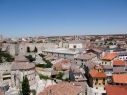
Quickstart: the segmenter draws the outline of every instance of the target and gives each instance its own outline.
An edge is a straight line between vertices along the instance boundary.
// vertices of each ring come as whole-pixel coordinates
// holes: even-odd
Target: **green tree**
[[[30,50],[30,47],[27,47],[27,51],[29,54]]]
[[[23,77],[22,88],[22,94],[25,95],[30,95],[30,88],[28,79],[25,75],[25,77]]]
[[[39,56],[43,58],[45,56],[43,54],[39,54]]]
[[[31,43],[36,42],[33,40],[28,43]]]
[[[56,77],[58,79],[62,80],[62,78],[64,74],[65,73],[60,72],[59,73]]]
[[[26,56],[25,57],[31,62],[35,61],[35,58],[31,57],[33,56],[32,55]]]
[[[36,47],[35,45],[34,52],[37,52],[38,50]]]
[[[4,63],[3,62],[2,58],[6,59],[4,60],[8,62],[13,62],[14,60],[13,56],[8,53],[0,52],[0,63]]]
[[[109,42],[108,45],[113,45],[113,43],[111,42]]]
[[[37,41],[37,43],[43,43],[41,39],[40,41]]]

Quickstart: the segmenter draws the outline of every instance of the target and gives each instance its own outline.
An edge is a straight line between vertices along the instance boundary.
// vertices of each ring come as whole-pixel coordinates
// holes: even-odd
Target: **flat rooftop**
[[[80,51],[76,51],[67,49],[48,49],[41,51],[44,52],[49,52],[56,53],[69,54],[76,54]]]

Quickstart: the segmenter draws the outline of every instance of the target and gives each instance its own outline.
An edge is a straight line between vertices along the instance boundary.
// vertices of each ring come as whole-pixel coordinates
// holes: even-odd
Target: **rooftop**
[[[0,95],[3,95],[1,91],[0,90]]]
[[[18,62],[29,62],[29,61],[25,56],[19,55],[17,56],[15,56],[15,61]]]
[[[113,74],[112,76],[113,82],[118,83],[123,83],[127,84],[127,74]]]
[[[27,62],[13,62],[12,65],[11,70],[23,70],[30,69],[35,67],[35,64]]]
[[[38,94],[39,95],[77,95],[82,92],[83,88],[82,90],[81,86],[75,86],[69,83],[62,83],[58,84],[49,86],[43,90],[43,91]]]
[[[116,56],[117,58],[117,54],[116,53],[112,53],[107,55],[103,57],[102,56],[102,60],[113,60]]]
[[[79,59],[83,59],[87,60],[97,56],[97,55],[91,52],[90,53],[80,54],[79,54],[74,58]]]
[[[44,57],[46,60],[50,60],[58,58],[50,54],[49,54]]]
[[[107,95],[127,95],[127,86],[118,86],[106,85],[105,87]]]
[[[69,69],[72,64],[76,66],[77,64],[76,63],[66,59],[64,59],[60,61],[55,64],[52,65],[56,68],[56,70],[62,71],[61,70],[65,69]]]
[[[121,65],[125,66],[125,62],[121,60],[113,60],[113,65]]]
[[[127,55],[127,51],[123,52],[118,53],[119,57],[121,55]]]
[[[112,69],[114,68],[110,65],[103,65],[103,68],[106,69]]]
[[[78,53],[78,51],[71,50],[67,49],[50,49],[46,50],[43,50],[43,52],[49,52],[56,53],[69,54],[73,54],[73,55]]]
[[[92,77],[95,78],[106,78],[107,77],[105,73],[106,72],[99,72],[95,70],[90,70],[90,72],[89,72]]]
[[[125,67],[113,67],[113,73],[125,73],[126,72],[124,68]]]

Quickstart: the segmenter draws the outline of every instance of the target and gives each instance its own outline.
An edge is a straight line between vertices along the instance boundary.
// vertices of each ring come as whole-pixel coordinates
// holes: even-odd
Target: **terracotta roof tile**
[[[68,83],[62,83],[58,84],[49,86],[43,90],[43,91],[38,94],[39,95],[51,95],[49,94],[54,95],[75,95],[79,94],[82,90],[81,86],[77,87],[79,86],[73,86],[72,84]]]
[[[25,56],[17,55],[19,56],[15,56],[15,61],[19,61],[18,62],[22,61],[29,62],[29,61]]]
[[[73,64],[77,65],[77,64],[69,60],[65,59],[64,59],[60,61],[55,64],[52,65],[56,68],[56,70],[62,71],[60,70],[64,69],[62,67],[63,64]]]
[[[111,60],[115,58],[116,56],[117,58],[117,54],[116,53],[113,53],[109,54],[103,57],[102,60]]]
[[[118,86],[106,85],[105,87],[107,95],[127,95],[127,86]]]
[[[22,69],[26,70],[24,69],[30,69],[35,67],[35,64],[27,62],[13,62],[12,65],[11,70],[24,70]]]
[[[49,54],[44,57],[46,60],[51,60],[56,58],[52,55],[50,54]]]
[[[3,95],[1,91],[0,90],[0,95]]]
[[[91,52],[89,53],[83,54],[79,54],[75,57],[78,59],[83,59],[88,60],[92,58],[97,56],[97,55]]]
[[[112,75],[113,81],[113,82],[118,83],[123,83],[127,84],[127,74],[114,74]]]
[[[121,60],[113,60],[113,65],[121,65],[125,66],[125,62]]]
[[[95,70],[90,70],[90,72],[89,72],[92,77],[97,78],[106,78],[107,77],[105,73],[106,72],[99,72]]]

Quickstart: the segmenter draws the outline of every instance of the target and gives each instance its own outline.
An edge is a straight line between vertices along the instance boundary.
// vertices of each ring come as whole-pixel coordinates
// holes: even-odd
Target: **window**
[[[81,60],[82,62],[84,61],[82,60]]]
[[[98,78],[96,78],[96,81],[98,81]]]
[[[95,88],[98,89],[98,87]]]
[[[119,83],[116,83],[116,85],[119,85]]]
[[[105,85],[105,82],[103,82],[103,85]]]
[[[101,85],[101,83],[98,84]]]
[[[103,81],[105,81],[105,78],[103,78]]]

